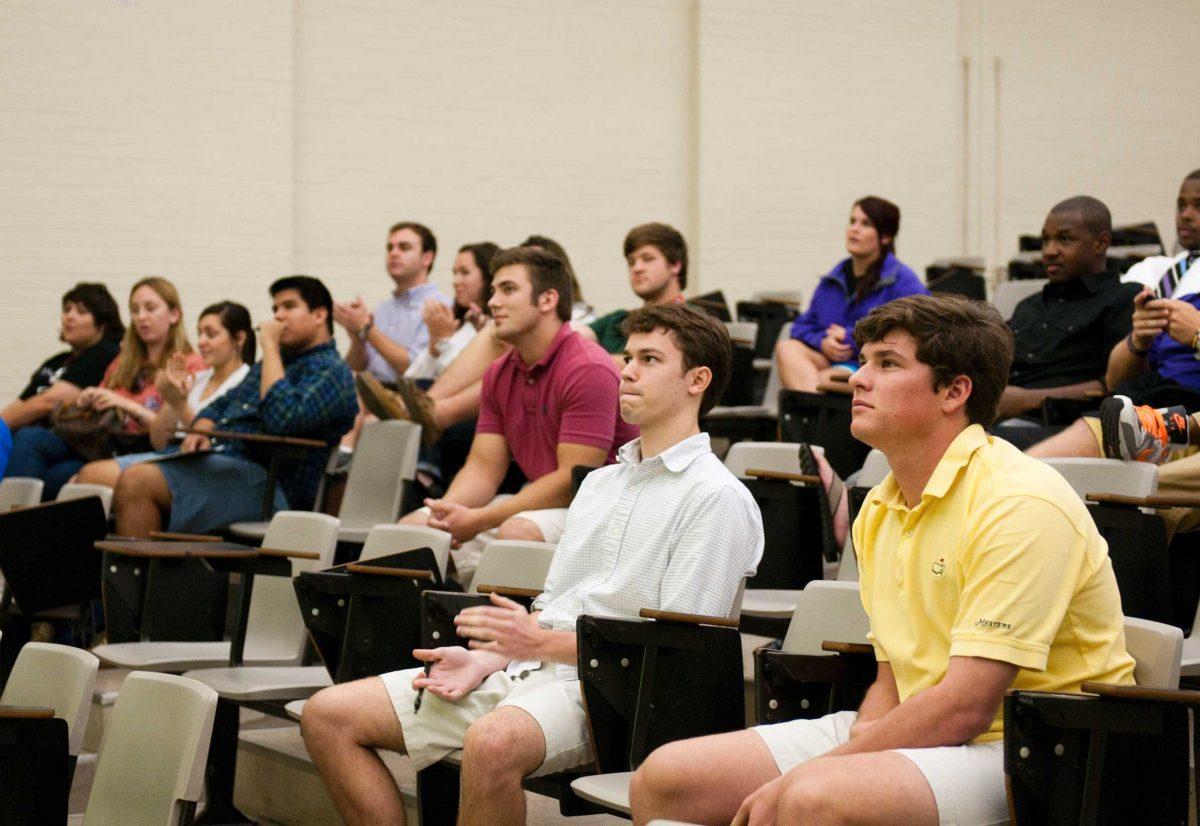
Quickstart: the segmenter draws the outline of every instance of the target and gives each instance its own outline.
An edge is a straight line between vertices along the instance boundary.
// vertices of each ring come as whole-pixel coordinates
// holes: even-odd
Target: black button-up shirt
[[[1026,388],[1041,388],[1062,386],[1103,378],[1106,371],[1109,351],[1130,332],[1134,297],[1143,287],[1138,283],[1121,284],[1118,273],[1102,272],[1084,277],[1046,285],[1041,292],[1025,299],[1018,304],[1009,323],[1014,335],[1015,351],[1009,384]]]

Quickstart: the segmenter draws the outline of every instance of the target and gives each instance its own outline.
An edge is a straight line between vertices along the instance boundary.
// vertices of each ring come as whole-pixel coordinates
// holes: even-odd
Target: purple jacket
[[[808,310],[797,318],[791,328],[791,337],[802,341],[813,349],[818,350],[830,324],[840,324],[850,333],[849,342],[857,359],[858,350],[852,339],[853,328],[858,321],[876,307],[897,298],[915,294],[929,294],[928,290],[912,270],[889,252],[883,262],[880,277],[872,291],[861,301],[855,300],[848,285],[847,270],[850,265],[849,257],[840,262],[820,280],[812,297]]]

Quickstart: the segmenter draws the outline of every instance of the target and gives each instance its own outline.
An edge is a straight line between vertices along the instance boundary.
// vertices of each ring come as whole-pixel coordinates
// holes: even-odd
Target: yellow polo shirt
[[[862,600],[870,619],[870,639],[879,660],[891,663],[901,701],[941,681],[953,656],[983,657],[1020,666],[1012,687],[1025,690],[1077,691],[1085,679],[1133,685],[1134,660],[1126,653],[1120,597],[1107,549],[1082,501],[1055,470],[972,424],[953,441],[931,475],[917,506],[909,510],[892,474],[871,491],[854,524],[853,535],[859,558]],[[1002,706],[988,731],[973,742],[1002,738]]]

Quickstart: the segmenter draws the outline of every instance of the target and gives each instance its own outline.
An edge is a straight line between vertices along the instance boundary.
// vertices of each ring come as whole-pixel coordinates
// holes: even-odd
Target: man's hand
[[[1196,335],[1200,330],[1200,311],[1190,304],[1184,301],[1173,299],[1161,299],[1151,303],[1167,308],[1167,324],[1165,329],[1170,337],[1177,342],[1186,346],[1191,347]]]
[[[265,349],[278,350],[283,326],[282,322],[272,318],[262,322],[258,325],[259,343]]]
[[[478,511],[460,504],[442,499],[426,499],[424,503],[431,511],[428,526],[451,534],[452,547],[457,548],[463,543],[472,539],[481,531],[489,527],[482,524],[478,516]]]
[[[430,298],[423,303],[422,318],[428,329],[430,346],[432,346],[452,335],[458,329],[458,322],[455,318],[452,309],[434,298]]]
[[[343,327],[352,335],[356,336],[365,325],[373,319],[360,295],[348,303],[334,302],[333,307],[334,320]]]
[[[490,596],[492,605],[467,608],[454,617],[458,635],[469,639],[469,648],[494,652],[509,660],[543,660],[541,645],[548,632],[539,626],[534,616],[528,613],[522,605],[493,592]]]
[[[853,349],[846,341],[846,329],[840,325],[831,324],[827,330],[825,338],[821,342],[820,350],[831,363],[845,362],[851,359],[853,355]]]
[[[494,660],[469,651],[459,646],[448,646],[435,649],[417,649],[413,651],[414,657],[423,662],[434,663],[429,674],[421,673],[415,677],[412,684],[415,689],[424,689],[445,700],[456,701],[480,685],[485,678],[496,670]]]
[[[1038,406],[1039,402],[1037,394],[1020,387],[1010,385],[1005,387],[999,403],[997,420],[1000,420],[1022,415]]]
[[[1131,338],[1134,345],[1138,350],[1146,350],[1150,348],[1155,337],[1167,327],[1169,319],[1169,309],[1165,305],[1170,300],[1155,299],[1153,293],[1148,290],[1144,290],[1134,298],[1134,310],[1132,318]]]

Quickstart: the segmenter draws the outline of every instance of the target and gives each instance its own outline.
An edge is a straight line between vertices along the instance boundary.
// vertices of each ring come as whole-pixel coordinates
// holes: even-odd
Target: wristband
[[[1198,330],[1191,342],[1191,346],[1194,352],[1194,357],[1198,360],[1200,360],[1200,330]]]
[[[1134,345],[1132,337],[1132,331],[1127,336],[1125,341],[1128,348],[1131,353],[1140,358],[1143,358],[1149,354],[1150,348],[1144,350],[1140,350]]]
[[[365,343],[370,331],[373,326],[373,321],[369,321],[365,324],[364,324],[356,334],[359,341]]]

